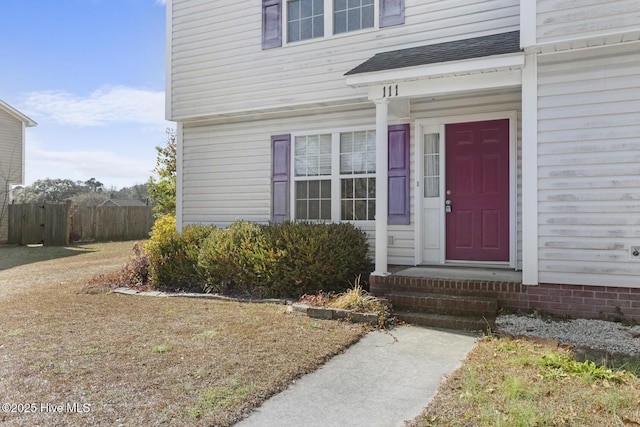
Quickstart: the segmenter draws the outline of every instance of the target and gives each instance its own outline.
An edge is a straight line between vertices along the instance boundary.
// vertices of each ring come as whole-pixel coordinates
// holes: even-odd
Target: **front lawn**
[[[446,380],[441,386],[438,393],[423,414],[411,423],[411,427],[521,426],[525,427],[564,426],[598,427],[609,426],[640,426],[640,379],[631,373],[623,371],[613,371],[588,363],[575,361],[568,350],[555,349],[528,341],[505,339],[487,338],[480,341],[468,356],[462,367]],[[638,366],[628,366],[637,372]]]
[[[0,323],[0,403],[14,404],[8,412],[0,411],[0,424],[21,425],[228,425],[247,414],[262,401],[285,387],[294,379],[317,368],[329,357],[345,349],[365,332],[362,326],[349,323],[309,319],[285,314],[284,306],[232,303],[195,299],[134,297],[98,292],[85,286],[92,277],[122,266],[130,255],[133,242],[87,245],[82,248],[22,248],[0,247],[0,260],[14,259],[13,263],[0,266]],[[44,261],[59,254],[66,255],[75,255]]]
[[[137,297],[112,294],[105,288],[86,286],[92,277],[121,268],[132,253],[133,242],[64,248],[26,247],[0,247],[0,425],[38,425],[228,425],[248,414],[256,405],[287,386],[294,379],[319,367],[328,357],[345,349],[365,332],[361,325],[286,315],[283,306],[234,303],[194,299]],[[413,426],[640,426],[640,380],[632,374],[606,371],[589,364],[578,364],[564,351],[525,341],[485,338],[478,343],[460,369],[445,381],[424,414],[413,421]]]

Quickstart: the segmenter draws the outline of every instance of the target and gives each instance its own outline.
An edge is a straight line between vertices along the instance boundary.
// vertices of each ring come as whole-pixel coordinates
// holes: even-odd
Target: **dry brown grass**
[[[0,403],[35,404],[36,413],[0,413],[0,425],[227,425],[242,417],[266,398],[287,386],[292,380],[315,369],[329,357],[343,350],[363,334],[363,326],[285,315],[283,306],[231,303],[193,299],[136,297],[87,291],[85,283],[94,276],[121,267],[129,256],[133,242],[91,245],[73,249],[0,247]],[[80,411],[89,408],[87,413],[67,412],[66,404],[79,404]],[[55,405],[63,405],[64,413],[50,413]],[[44,261],[60,254],[70,256]]]
[[[577,373],[572,371],[577,365],[567,350],[556,349],[526,341],[493,338],[481,340],[468,356],[462,367],[445,381],[423,415],[409,425],[416,427],[448,426],[452,427],[471,426],[567,426],[596,427],[640,425],[640,379],[625,372],[589,368]]]

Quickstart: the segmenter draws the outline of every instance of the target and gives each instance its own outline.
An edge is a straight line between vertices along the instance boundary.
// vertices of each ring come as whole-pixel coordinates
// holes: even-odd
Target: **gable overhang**
[[[0,109],[4,111],[8,114],[12,116],[23,123],[25,127],[33,127],[38,124],[33,120],[1,100],[0,101]]]
[[[522,83],[522,71],[525,61],[525,54],[521,52],[439,63],[349,75],[345,76],[347,85],[354,87],[368,87],[368,98],[372,100],[388,98],[407,98],[423,96],[434,96],[498,88],[519,87]]]

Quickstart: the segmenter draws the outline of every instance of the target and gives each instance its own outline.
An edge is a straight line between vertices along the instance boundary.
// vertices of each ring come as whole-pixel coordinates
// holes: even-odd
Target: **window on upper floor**
[[[301,41],[370,28],[391,26],[404,23],[404,0],[262,0],[262,48],[266,49],[283,46],[283,33],[286,34],[286,43],[293,43]]]
[[[325,22],[325,14],[333,15],[332,30],[333,34],[337,34],[374,27],[374,13],[375,9],[374,0],[318,0],[287,0],[286,15],[287,23],[286,27],[288,43],[315,38],[323,37],[326,31],[332,31],[327,25],[332,22]]]
[[[334,0],[334,34],[336,34],[368,28],[374,27],[374,0]]]
[[[287,42],[294,42],[324,36],[324,0],[287,0]]]

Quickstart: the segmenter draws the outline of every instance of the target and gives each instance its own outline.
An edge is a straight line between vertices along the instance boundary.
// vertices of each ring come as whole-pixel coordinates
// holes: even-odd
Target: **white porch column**
[[[387,254],[388,226],[387,222],[388,220],[388,115],[389,101],[385,99],[374,100],[376,107],[376,203],[375,226],[375,270],[372,274],[374,275],[383,276],[388,274]]]
[[[538,229],[538,133],[538,107],[537,92],[538,88],[537,77],[537,56],[535,52],[526,55],[525,65],[522,75],[522,251],[523,263],[522,267],[523,285],[537,285],[539,280]]]

